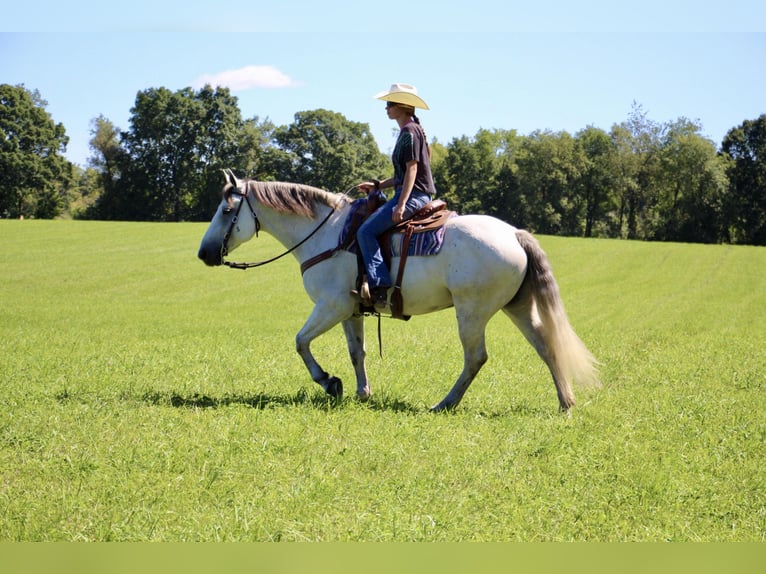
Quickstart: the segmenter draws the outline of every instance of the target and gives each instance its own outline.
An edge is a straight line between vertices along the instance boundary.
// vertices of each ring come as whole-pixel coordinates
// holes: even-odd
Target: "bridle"
[[[242,192],[235,186],[228,194],[239,196],[240,200],[236,208],[228,207],[223,209],[223,213],[227,214],[234,211],[231,221],[223,238],[221,250],[222,260],[222,264],[231,268],[244,270],[262,266],[275,261],[291,253],[311,238],[330,218],[337,208],[333,207],[327,215],[311,233],[298,243],[283,253],[270,259],[257,262],[246,262],[242,263],[238,262],[224,261],[223,257],[228,254],[228,242],[236,224],[237,224],[243,204],[247,204],[255,223],[255,234],[257,238],[261,226],[256,212],[251,202],[247,192]]]

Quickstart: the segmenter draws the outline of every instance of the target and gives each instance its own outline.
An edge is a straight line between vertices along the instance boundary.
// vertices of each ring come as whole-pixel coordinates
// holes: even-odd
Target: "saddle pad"
[[[442,227],[434,230],[413,234],[408,249],[408,256],[425,256],[438,254],[442,247],[446,229],[443,225]],[[366,199],[362,198],[354,201],[343,227],[339,240],[339,245],[345,245],[351,228],[352,221],[359,210],[366,210]],[[390,255],[398,257],[401,253],[402,233],[397,233],[392,235],[391,246],[391,251]],[[348,245],[345,249],[352,253],[358,253],[358,245],[355,237]]]
[[[424,256],[435,255],[439,253],[443,244],[446,227],[443,226],[437,229],[413,234],[408,247],[408,256]],[[391,256],[401,256],[401,246],[403,238],[403,233],[395,233],[391,239]]]

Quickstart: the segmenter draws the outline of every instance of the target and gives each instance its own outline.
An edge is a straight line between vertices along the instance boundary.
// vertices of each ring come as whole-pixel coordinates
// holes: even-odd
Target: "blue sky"
[[[419,114],[428,134],[446,144],[456,137],[472,136],[480,129],[515,129],[524,134],[540,129],[574,133],[590,125],[606,129],[626,119],[635,100],[654,122],[667,122],[683,117],[701,121],[703,134],[719,145],[727,130],[766,112],[766,3],[758,2],[654,1],[632,4],[601,1],[520,3],[514,1],[478,0],[462,3],[439,1],[340,2],[336,0],[268,2],[220,1],[215,8],[184,3],[136,0],[115,6],[93,1],[65,2],[57,1],[4,7],[0,31],[0,83],[21,84],[40,91],[54,120],[64,124],[70,139],[67,157],[83,166],[89,156],[90,121],[101,114],[125,130],[137,91],[162,86],[175,90],[205,82],[223,82],[232,88],[244,117],[268,118],[279,126],[291,123],[296,112],[323,108],[339,112],[352,121],[368,123],[381,149],[388,152],[395,139],[394,123],[386,119],[383,103],[371,97],[394,82],[413,83],[432,109]]]

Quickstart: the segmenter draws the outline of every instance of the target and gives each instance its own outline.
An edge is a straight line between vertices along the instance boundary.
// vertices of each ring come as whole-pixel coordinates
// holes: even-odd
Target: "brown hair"
[[[411,117],[420,128],[423,134],[423,137],[425,141],[428,153],[429,160],[431,156],[431,147],[429,143],[424,129],[420,121],[420,120],[414,112],[414,108],[410,108],[412,109]]]

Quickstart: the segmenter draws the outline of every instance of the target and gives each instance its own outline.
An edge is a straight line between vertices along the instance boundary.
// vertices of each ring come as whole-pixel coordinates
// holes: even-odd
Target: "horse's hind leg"
[[[548,342],[543,324],[539,316],[535,302],[530,289],[529,282],[525,281],[521,289],[512,302],[502,309],[519,329],[548,367],[553,379],[556,388],[561,411],[567,411],[576,403],[570,383],[558,365],[552,349]]]
[[[364,335],[364,318],[361,316],[356,316],[342,322],[345,335],[347,340],[350,357],[356,374],[357,390],[357,398],[365,402],[369,398],[371,393],[366,373],[365,362],[366,355]]]
[[[480,310],[471,305],[461,305],[456,300],[455,305],[460,338],[464,353],[464,367],[458,379],[450,391],[440,403],[432,407],[432,411],[450,410],[458,406],[468,388],[477,374],[488,358],[485,340],[485,329],[490,317]]]

